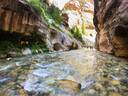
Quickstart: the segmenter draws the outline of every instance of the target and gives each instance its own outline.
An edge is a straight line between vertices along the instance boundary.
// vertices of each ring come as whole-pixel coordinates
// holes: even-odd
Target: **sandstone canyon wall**
[[[68,50],[80,47],[81,45],[75,40],[76,39],[71,37],[65,32],[60,32],[62,31],[55,29],[57,28],[50,28],[44,17],[42,16],[41,15],[37,9],[27,2],[27,0],[0,0],[0,30],[4,30],[2,32],[12,33],[16,33],[24,35],[30,35],[35,32],[35,33],[39,35],[39,39],[40,37],[46,44],[49,50],[53,51],[54,50],[58,51],[61,50]],[[75,44],[75,48],[74,46]]]
[[[117,56],[119,56],[128,57],[128,0],[94,0],[95,9],[94,20],[94,24],[96,28],[97,33],[96,42],[96,47],[98,50],[103,52],[115,54]]]
[[[0,0],[0,29],[1,29],[5,31],[14,32],[21,33],[27,35],[31,34],[32,32],[36,30],[36,26],[37,28],[39,21],[38,23],[39,19],[39,15],[37,15],[36,11],[30,6],[29,6],[25,0]]]

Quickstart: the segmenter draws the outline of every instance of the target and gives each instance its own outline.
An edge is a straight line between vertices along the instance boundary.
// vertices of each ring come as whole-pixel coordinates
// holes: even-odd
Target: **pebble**
[[[118,80],[112,80],[111,83],[113,85],[120,85],[120,81]]]
[[[19,96],[28,96],[27,92],[23,89],[20,89],[18,90]]]
[[[0,70],[2,73],[0,73],[1,77],[2,77],[0,83],[1,83],[2,83],[2,86],[0,89],[1,90],[5,90],[7,94],[5,95],[8,96],[16,96],[14,95],[26,96],[31,92],[33,96],[34,91],[36,93],[35,94],[39,92],[51,92],[50,95],[46,95],[47,96],[127,96],[128,92],[128,87],[127,89],[128,84],[128,80],[127,73],[128,64],[124,64],[124,60],[123,62],[118,60],[117,62],[114,56],[112,59],[111,55],[101,55],[96,55],[96,60],[94,56],[93,55],[93,59],[95,59],[92,63],[96,63],[95,65],[98,64],[98,70],[94,70],[94,66],[93,67],[93,71],[92,68],[90,72],[98,72],[98,74],[91,74],[91,76],[94,76],[94,78],[89,79],[89,83],[91,79],[92,80],[95,81],[91,83],[86,87],[81,88],[82,85],[83,87],[83,84],[88,84],[87,79],[90,78],[90,74],[89,73],[80,75],[81,70],[90,70],[86,67],[74,67],[74,63],[79,66],[88,64],[88,59],[89,61],[93,60],[88,58],[92,56],[92,54],[88,53],[88,51],[80,53],[79,54],[79,50],[76,51],[78,52],[72,53],[75,51],[67,52],[65,55],[65,52],[61,53],[60,51],[59,55],[55,54],[55,53],[39,55],[36,58],[36,55],[19,58],[15,58],[13,59],[9,58],[7,62],[7,60],[1,60],[0,63]],[[7,83],[3,83],[2,82],[3,82],[6,81],[7,77],[11,77],[12,79],[7,80]],[[7,74],[2,75],[4,71]],[[10,91],[6,91],[6,89],[10,89]],[[107,62],[109,61],[110,58],[112,62]],[[45,95],[37,95],[40,96],[45,96]],[[67,64],[67,61],[71,61],[70,63],[68,62]],[[114,64],[112,61],[116,61]],[[3,76],[6,76],[4,80]],[[75,95],[77,94],[83,94],[81,95]],[[0,90],[0,96],[1,96],[1,92]],[[108,64],[110,65],[112,66],[108,66]],[[55,93],[54,95],[51,93]],[[4,96],[3,93],[2,96]],[[75,60],[76,62],[73,61]],[[21,88],[23,87],[24,89]]]

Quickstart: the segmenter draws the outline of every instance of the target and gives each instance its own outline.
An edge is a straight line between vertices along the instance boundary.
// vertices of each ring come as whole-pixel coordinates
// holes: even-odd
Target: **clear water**
[[[93,50],[81,49],[80,50],[76,50],[67,52],[60,52],[45,54],[41,54],[30,56],[23,57],[19,58],[14,58],[9,61],[7,60],[0,60],[0,96],[127,96],[128,94],[128,64],[127,60],[119,58],[106,54],[101,53]],[[81,84],[81,87],[76,86]]]

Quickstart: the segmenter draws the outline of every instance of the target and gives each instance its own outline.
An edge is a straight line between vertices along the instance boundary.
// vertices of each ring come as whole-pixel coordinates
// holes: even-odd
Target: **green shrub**
[[[85,30],[85,24],[83,22],[82,26],[76,26],[71,29],[71,34],[77,39],[81,41],[82,41],[82,35],[86,33]]]
[[[48,8],[48,13],[55,22],[55,23],[60,24],[64,21],[63,20],[62,11],[57,8],[57,7],[52,6]]]
[[[49,7],[44,3],[41,3],[40,0],[27,0],[30,5],[33,6],[37,11],[38,9],[38,12],[43,16],[41,17],[45,17],[44,18],[47,22],[48,24],[50,20],[51,21],[52,19],[52,23],[55,23],[60,24],[63,20],[62,16],[62,12],[57,8],[53,6]]]

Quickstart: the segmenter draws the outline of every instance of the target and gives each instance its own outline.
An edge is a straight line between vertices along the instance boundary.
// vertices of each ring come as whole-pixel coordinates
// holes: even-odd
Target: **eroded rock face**
[[[55,29],[49,28],[47,22],[41,17],[40,13],[26,2],[26,0],[0,0],[0,29],[4,31],[1,32],[5,32],[18,33],[24,35],[30,35],[35,32],[43,41],[45,41],[46,44],[49,49],[49,50],[53,51],[54,50],[58,51],[60,50],[64,51],[65,50],[69,50],[73,48],[78,48],[78,45],[81,45],[76,42],[74,38],[72,38],[69,36],[64,32],[63,33]],[[73,47],[75,43],[76,45],[77,46]],[[54,29],[54,33],[53,31]]]
[[[41,31],[37,33],[41,33],[42,37],[45,37],[41,39],[46,42],[46,44],[50,51],[55,51],[53,50],[58,51],[67,51],[68,50],[81,48],[81,42],[78,41],[74,38],[70,36],[66,33],[62,32],[58,30],[58,31],[55,29],[50,29],[49,32],[48,31],[45,35],[42,31],[44,30],[39,30]]]
[[[32,32],[36,30],[36,28],[38,25],[39,17],[37,16],[39,16],[37,12],[30,6],[29,6],[25,0],[0,0],[0,29],[4,30],[5,31],[15,32],[20,33],[27,35],[31,34]]]
[[[128,0],[98,0],[94,0],[95,9],[94,22],[97,32],[96,44],[96,48],[100,51],[104,51],[103,52],[115,54],[117,56],[121,56],[128,57]]]

